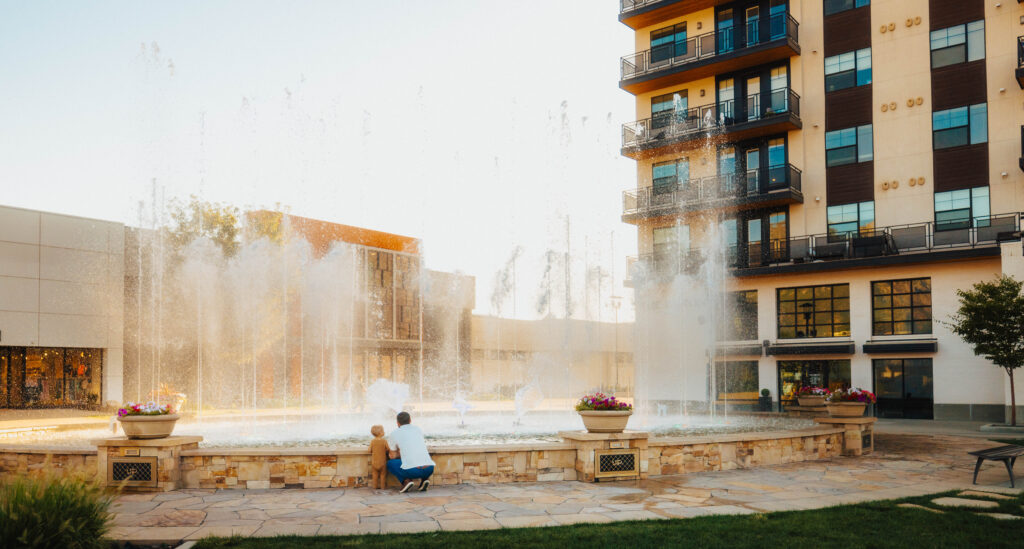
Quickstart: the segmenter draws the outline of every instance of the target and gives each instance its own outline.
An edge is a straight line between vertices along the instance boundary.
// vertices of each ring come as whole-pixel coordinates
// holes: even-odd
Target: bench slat
[[[983,450],[968,452],[969,455],[973,455],[977,457],[988,459],[999,459],[1019,456],[1024,454],[1024,447],[1015,445],[1007,445],[1005,446],[997,447]]]

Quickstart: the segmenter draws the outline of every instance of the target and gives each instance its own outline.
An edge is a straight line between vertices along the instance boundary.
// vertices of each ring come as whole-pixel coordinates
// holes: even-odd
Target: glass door
[[[783,188],[787,186],[788,182],[788,176],[786,172],[786,159],[785,138],[777,138],[769,141],[768,146],[768,166],[769,188]]]
[[[770,77],[770,83],[771,91],[770,104],[766,110],[766,114],[776,114],[783,113],[788,111],[788,72],[786,66],[771,68]]]
[[[762,111],[761,104],[761,81],[760,77],[753,77],[746,80],[746,92],[747,96],[746,105],[746,120],[751,121],[759,119]]]
[[[747,224],[748,248],[748,265],[753,266],[757,266],[763,264],[762,229],[762,220],[759,218],[755,219],[748,219]]]
[[[788,214],[785,212],[779,212],[770,215],[768,222],[768,236],[770,244],[770,261],[777,262],[788,258]]]
[[[747,195],[757,195],[760,191],[760,148],[755,148],[746,150],[745,160],[746,178],[746,191]]]
[[[736,152],[735,148],[730,146],[719,149],[718,168],[718,187],[717,192],[719,197],[735,196],[737,187],[736,180]]]
[[[933,419],[933,383],[931,359],[877,359],[873,361],[874,386],[877,399],[876,416],[880,417],[918,419]]]
[[[734,81],[730,78],[719,81],[718,98],[718,104],[719,122],[723,124],[733,124],[735,115],[735,100]]]
[[[719,54],[729,52],[735,49],[733,12],[731,8],[719,12],[717,23],[717,43],[718,47],[717,49]]]
[[[747,8],[745,21],[746,23],[746,46],[759,44],[759,9],[758,5],[753,7]]]
[[[771,0],[769,16],[770,18],[770,40],[775,40],[784,37],[787,23],[786,18],[787,5],[785,0]]]

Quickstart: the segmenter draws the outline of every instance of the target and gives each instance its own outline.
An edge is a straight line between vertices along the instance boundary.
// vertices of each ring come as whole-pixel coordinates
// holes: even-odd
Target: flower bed
[[[631,404],[617,400],[615,396],[608,396],[601,393],[595,393],[591,395],[585,395],[577,403],[575,407],[575,411],[630,411],[634,408]]]

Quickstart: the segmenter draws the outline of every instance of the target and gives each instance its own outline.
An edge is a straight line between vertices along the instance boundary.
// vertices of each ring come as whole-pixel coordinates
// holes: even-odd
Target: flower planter
[[[797,398],[798,402],[801,407],[820,407],[825,405],[825,396],[801,396]]]
[[[624,431],[627,425],[629,416],[633,414],[631,410],[623,411],[608,411],[582,410],[578,412],[582,419],[585,427],[588,432],[595,433],[620,433]]]
[[[856,402],[840,402],[836,403],[827,403],[827,409],[831,417],[859,417],[863,416],[867,405],[866,403]]]
[[[178,414],[162,414],[160,415],[130,415],[120,416],[118,419],[125,434],[130,439],[150,439],[165,438],[171,435],[176,421],[180,418]]]

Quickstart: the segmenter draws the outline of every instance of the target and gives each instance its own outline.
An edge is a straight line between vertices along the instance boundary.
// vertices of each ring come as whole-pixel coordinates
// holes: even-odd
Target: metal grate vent
[[[139,458],[111,458],[108,463],[108,483],[126,486],[145,486],[156,487],[158,479],[156,457],[141,457]]]
[[[639,475],[639,449],[626,449],[624,450],[615,450],[597,451],[595,454],[596,467],[595,478],[612,477],[634,477]]]

